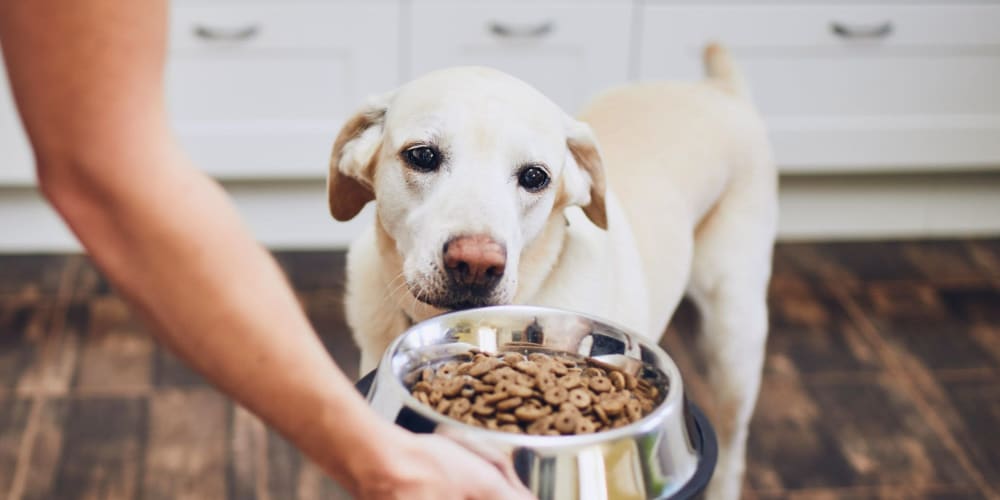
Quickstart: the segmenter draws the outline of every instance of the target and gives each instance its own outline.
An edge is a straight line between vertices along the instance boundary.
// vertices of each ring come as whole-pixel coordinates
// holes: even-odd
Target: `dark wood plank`
[[[344,268],[346,261],[346,253],[339,251],[285,251],[275,253],[275,257],[287,275],[292,285],[296,290],[305,292],[318,290],[334,292],[338,294],[342,293],[344,281]]]
[[[233,406],[231,414],[229,452],[229,466],[227,471],[229,499],[234,500],[265,500],[270,498],[268,492],[268,482],[267,429],[259,419],[241,406]]]
[[[152,358],[154,343],[151,337],[133,317],[128,307],[118,297],[94,297],[89,304],[90,321],[81,346],[80,358],[75,381],[75,391],[79,393],[110,395],[132,395],[148,393],[152,385]]]
[[[840,291],[839,296],[854,321],[862,332],[876,348],[889,369],[889,373],[901,396],[905,397],[912,403],[922,422],[932,430],[936,440],[950,456],[946,457],[934,457],[938,460],[946,460],[951,465],[961,467],[968,479],[967,484],[977,489],[980,495],[990,497],[997,494],[983,476],[951,430],[960,419],[958,412],[948,399],[946,392],[937,374],[953,372],[942,368],[932,369],[926,361],[928,357],[916,353],[907,345],[890,337],[892,332],[886,333],[881,325],[881,318],[876,317],[847,292]],[[953,332],[936,328],[927,331],[929,338],[936,333],[939,337]],[[992,368],[987,367],[976,370],[978,374],[992,373]],[[933,317],[940,317],[940,312],[935,309]]]
[[[13,389],[23,375],[33,363],[38,355],[39,345],[44,337],[55,305],[52,301],[28,301],[0,300],[0,387],[7,391]]]
[[[960,421],[951,429],[983,475],[996,491],[1000,491],[1000,415],[1000,376],[992,380],[972,380],[943,382],[944,386],[949,399],[960,415]]]
[[[28,399],[11,397],[9,398],[0,398],[0,492],[5,494],[10,491],[13,486],[18,464],[19,455],[32,407],[32,401]]]
[[[952,369],[991,368],[996,367],[996,362],[970,332],[970,318],[963,314],[973,308],[978,308],[972,302],[1000,304],[1000,290],[985,287],[972,293],[940,290],[929,285],[910,284],[873,284],[855,299],[881,336],[889,342],[913,355],[930,370]]]
[[[890,499],[953,500],[966,500],[981,499],[981,495],[970,489],[962,487],[954,488],[913,488],[905,484],[898,485],[886,484],[887,485],[837,488],[811,488],[782,492],[755,492],[760,500],[865,500]]]
[[[204,378],[193,370],[163,346],[157,346],[153,359],[153,376],[155,387],[164,388],[172,387],[185,388],[204,387],[208,385]]]
[[[904,484],[918,491],[924,488],[960,487],[969,483],[969,477],[948,449],[943,446],[937,433],[928,425],[920,407],[913,402],[894,377],[886,375],[867,382],[862,381],[832,384],[806,384],[807,390],[823,416],[822,430],[834,441],[855,472],[855,485]]]
[[[938,287],[941,302],[948,310],[952,317],[957,319],[964,324],[981,324],[1000,325],[1000,287],[985,287]]]
[[[983,480],[1000,492],[997,449],[1000,358],[1000,239],[987,240],[884,243],[782,244],[776,248],[771,292],[771,333],[760,402],[751,428],[746,498],[981,498]],[[204,386],[204,381],[150,339],[96,270],[81,256],[0,257],[0,493],[13,478],[27,415],[9,407],[19,394],[42,396],[31,425],[30,464],[21,464],[23,499],[99,497],[108,498],[348,498],[323,472],[255,418]],[[343,252],[282,252],[277,255],[326,349],[349,375],[355,375],[358,353],[343,318]],[[704,380],[704,366],[695,348],[698,319],[690,304],[682,303],[663,341],[682,368],[690,395],[703,407],[712,392]]]
[[[65,429],[69,406],[68,400],[64,398],[52,398],[44,401],[35,428],[30,454],[30,460],[25,466],[27,471],[22,500],[45,500],[54,498],[55,479],[63,452]]]
[[[304,458],[294,446],[273,430],[269,429],[267,435],[268,479],[268,493],[272,499],[281,499],[286,498],[291,499],[298,498],[299,479],[298,475]]]
[[[88,256],[78,256],[78,269],[71,296],[72,300],[79,300],[86,301],[96,297],[103,297],[114,295],[112,288],[107,280],[94,265]]]
[[[64,396],[68,394],[77,363],[80,332],[86,325],[88,316],[86,308],[80,303],[68,304],[61,300],[57,300],[49,313],[49,318],[35,348],[36,355],[20,376],[17,386],[18,393],[51,396]]]
[[[816,282],[835,281],[849,285],[856,284],[858,279],[853,270],[825,254],[819,245],[804,243],[789,243],[775,246],[774,252],[772,276],[774,280],[779,281],[785,279],[789,279]]]
[[[63,450],[52,493],[52,498],[67,499],[134,499],[140,490],[145,444],[147,408],[145,398],[87,398],[71,400],[66,420]]]
[[[770,326],[767,353],[768,359],[767,370],[779,373],[807,375],[821,375],[827,372],[852,373],[862,375],[884,369],[870,344],[860,336],[840,304],[824,287],[808,285],[803,289],[787,294],[772,294],[770,301]]]
[[[996,280],[1000,278],[1000,239],[993,239],[989,240],[981,240],[967,241],[966,244],[971,257],[984,272],[988,276]]]
[[[195,499],[222,499],[227,495],[226,472],[227,452],[228,402],[221,394],[206,388],[188,389],[162,389],[155,392],[149,399],[149,422],[142,498],[152,500]]]
[[[920,275],[912,278],[924,280],[937,285],[966,283],[971,284],[989,284],[990,276],[983,267],[979,264],[971,253],[966,241],[956,240],[932,241],[908,242],[903,244],[903,256],[920,271]]]
[[[0,267],[0,297],[6,299],[12,297],[53,297],[57,294],[62,276],[68,257],[63,255],[33,254],[31,255],[5,255],[1,257],[3,263]]]
[[[334,359],[342,371],[351,378],[355,378],[358,373],[360,354],[347,326],[343,310],[343,297],[341,293],[325,291],[320,291],[300,294],[300,299],[312,325],[318,334],[324,346]]]
[[[783,492],[793,489],[842,487],[857,484],[858,473],[845,456],[833,435],[823,427],[824,412],[804,386],[793,378],[770,376],[765,378],[758,402],[757,410],[751,424],[748,446],[747,483],[750,488],[762,492]]]
[[[836,282],[848,287],[861,282],[905,280],[920,277],[920,271],[903,255],[904,243],[898,242],[838,242],[825,244],[793,243],[778,245],[775,250],[775,274],[779,276],[790,273],[818,282]]]
[[[827,260],[835,263],[840,268],[849,269],[851,274],[861,281],[888,281],[912,279],[920,275],[918,270],[903,254],[906,243],[895,242],[847,242],[829,243],[815,246],[819,249],[819,253]]]
[[[886,493],[910,498],[948,497],[953,494],[968,498],[980,495],[961,468],[939,442],[936,434],[923,420],[919,412],[889,377],[880,376],[868,381],[851,380],[837,383],[801,383],[786,378],[766,377],[751,430],[747,479],[750,487],[762,498],[788,498],[805,497],[828,498],[883,497]]]

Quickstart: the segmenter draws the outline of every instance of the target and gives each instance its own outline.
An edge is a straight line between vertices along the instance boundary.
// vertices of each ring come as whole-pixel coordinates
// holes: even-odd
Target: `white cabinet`
[[[34,183],[35,175],[33,166],[33,157],[8,87],[8,82],[4,66],[0,63],[0,185],[29,185]]]
[[[713,38],[729,46],[746,73],[771,132],[780,166],[793,172],[973,169],[1000,167],[1000,41],[1000,5],[995,3],[880,0],[839,3],[815,1],[757,2],[753,0],[539,0],[384,0],[208,1],[178,0],[172,7],[166,83],[172,121],[186,149],[207,172],[220,179],[323,178],[331,141],[344,119],[372,93],[381,93],[432,69],[464,64],[491,65],[530,82],[572,114],[597,91],[633,79],[701,77],[700,49]],[[33,183],[31,155],[4,86],[0,81],[0,184]]]
[[[600,90],[627,80],[628,74],[632,5],[627,2],[552,3],[542,2],[452,2],[447,3],[431,2],[414,2],[410,24],[409,56],[411,67],[410,76],[416,76],[432,70],[455,65],[486,65],[505,71],[530,83],[571,113],[575,113],[587,99]]]
[[[701,78],[701,50],[710,39],[725,42],[747,74],[756,102],[767,121],[780,167],[787,172],[902,172],[1000,168],[1000,1],[985,0],[506,0],[173,0],[165,79],[172,122],[187,152],[201,168],[225,184],[257,236],[266,244],[287,247],[342,245],[356,235],[358,225],[334,224],[324,210],[323,184],[332,142],[343,121],[371,94],[382,93],[432,69],[465,64],[493,66],[528,81],[572,114],[597,91],[634,79]],[[782,181],[782,234],[796,236],[862,236],[997,233],[996,173],[946,176],[790,176]],[[74,239],[33,187],[34,163],[0,67],[0,250],[65,249]]]
[[[172,11],[167,89],[172,119],[186,149],[198,164],[218,178],[301,177],[319,178],[325,175],[327,158],[339,126],[370,93],[381,92],[399,84],[399,5],[395,2],[298,2],[294,3],[178,4]]]
[[[697,78],[702,75],[700,50],[708,40],[721,40],[730,48],[751,83],[755,100],[765,117],[775,146],[777,160],[785,171],[901,170],[959,168],[994,168],[1000,164],[1000,43],[1000,5],[843,5],[685,6],[650,3],[643,10],[638,74],[642,78]]]

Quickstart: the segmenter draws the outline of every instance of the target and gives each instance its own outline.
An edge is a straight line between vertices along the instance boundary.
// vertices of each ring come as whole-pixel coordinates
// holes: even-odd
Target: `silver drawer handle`
[[[491,21],[488,26],[491,33],[497,36],[507,38],[541,38],[551,33],[555,27],[554,22],[548,21],[535,25],[511,25],[495,21]]]
[[[889,20],[879,25],[859,26],[851,26],[835,21],[830,24],[831,30],[834,34],[843,38],[864,38],[868,39],[883,38],[889,36],[893,30],[893,25]]]
[[[205,40],[218,41],[242,41],[250,39],[254,37],[259,33],[260,29],[258,25],[252,25],[240,28],[231,29],[217,28],[200,25],[196,25],[194,29],[195,35]]]

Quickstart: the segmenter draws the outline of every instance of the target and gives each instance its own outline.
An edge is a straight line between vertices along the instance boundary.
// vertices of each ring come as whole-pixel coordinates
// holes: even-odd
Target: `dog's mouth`
[[[422,302],[437,308],[447,310],[460,310],[499,305],[504,303],[492,293],[486,296],[481,296],[473,294],[460,292],[456,293],[450,291],[440,295],[417,295],[416,297]]]
[[[411,293],[418,301],[442,310],[460,310],[506,304],[508,300],[500,287],[450,286],[429,289],[418,284],[411,284],[410,289]]]

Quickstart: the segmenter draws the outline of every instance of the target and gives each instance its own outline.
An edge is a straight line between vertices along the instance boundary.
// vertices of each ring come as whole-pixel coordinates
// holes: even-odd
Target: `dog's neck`
[[[562,210],[555,210],[548,220],[541,233],[522,250],[518,275],[518,285],[512,304],[530,304],[545,282],[563,250],[567,234],[567,221]],[[384,289],[389,291],[390,296],[386,298],[386,304],[394,304],[396,310],[408,323],[413,324],[448,311],[427,304],[416,299],[402,280],[403,260],[397,249],[395,241],[376,218],[375,226],[377,250],[383,267],[379,271]]]
[[[524,248],[521,255],[518,277],[518,287],[513,302],[519,304],[533,304],[536,296],[546,283],[565,246],[568,232],[567,228],[569,223],[562,209],[552,211],[541,233]]]

